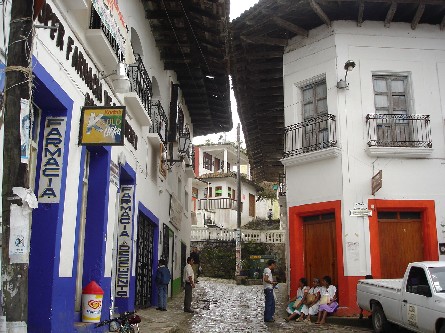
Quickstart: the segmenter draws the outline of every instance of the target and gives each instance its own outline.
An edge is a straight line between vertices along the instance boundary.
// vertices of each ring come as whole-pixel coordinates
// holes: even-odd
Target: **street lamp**
[[[167,152],[163,152],[163,154],[162,159],[168,164],[169,164],[170,168],[172,167],[174,163],[179,162],[183,162],[186,155],[189,150],[191,143],[190,133],[186,131],[184,131],[179,133],[178,142],[178,151],[179,159],[173,159],[173,157],[167,158]],[[189,166],[191,165],[187,165],[185,166]]]
[[[340,89],[346,89],[350,86],[349,85],[347,82],[347,74],[354,69],[356,65],[354,61],[350,60],[349,60],[345,63],[344,67],[345,71],[345,76],[344,80],[342,79],[339,80],[337,84],[337,88]]]

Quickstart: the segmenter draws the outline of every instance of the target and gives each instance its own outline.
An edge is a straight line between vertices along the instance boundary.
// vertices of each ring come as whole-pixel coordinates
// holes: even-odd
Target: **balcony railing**
[[[220,241],[234,241],[236,238],[236,230],[230,229],[203,228],[197,228],[193,227],[191,231],[191,240],[194,241],[219,240]],[[245,230],[241,229],[241,238],[243,242],[270,243],[285,243],[285,231],[281,230],[261,231],[263,230]]]
[[[416,115],[394,114],[368,114],[366,118],[368,131],[368,147],[415,147],[432,148],[430,117],[429,115]]]
[[[284,156],[285,158],[337,146],[336,131],[336,123],[335,116],[330,114],[325,114],[320,116],[312,118],[300,123],[291,125],[285,128],[285,147]]]
[[[136,54],[136,63],[128,66],[127,76],[129,77],[130,81],[130,88],[132,92],[136,92],[142,103],[148,115],[152,114],[151,113],[152,83],[148,73],[142,61],[140,55]]]
[[[237,200],[236,200],[229,198],[214,198],[212,199],[200,199],[199,202],[198,209],[203,210],[224,209],[228,209],[237,210]],[[242,209],[242,204],[241,206],[241,211]]]
[[[113,36],[109,29],[107,27],[102,21],[99,15],[96,11],[92,5],[91,11],[90,24],[89,28],[92,29],[101,29],[108,41],[116,56],[118,60],[118,62],[123,62],[125,58],[124,57],[124,50],[121,49],[117,41]]]
[[[167,137],[168,119],[160,101],[155,101],[157,102],[152,102],[151,111],[150,118],[151,116],[152,124],[149,131],[152,133],[158,133],[159,136],[161,141],[165,144],[166,142]]]

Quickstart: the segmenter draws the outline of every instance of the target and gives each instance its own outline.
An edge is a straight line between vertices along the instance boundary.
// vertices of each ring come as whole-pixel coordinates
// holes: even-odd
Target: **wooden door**
[[[304,276],[310,281],[314,278],[321,278],[327,275],[331,277],[333,284],[337,284],[337,269],[336,246],[335,219],[334,214],[323,214],[321,215],[311,216],[303,218],[304,245],[304,261],[305,269]]]
[[[256,202],[255,200],[255,196],[251,194],[249,194],[249,217],[255,217],[256,212],[255,211],[255,206]]]
[[[424,260],[423,252],[423,240],[421,214],[418,212],[378,212],[378,227],[381,269],[381,278],[400,278],[404,275],[407,265],[411,262]]]

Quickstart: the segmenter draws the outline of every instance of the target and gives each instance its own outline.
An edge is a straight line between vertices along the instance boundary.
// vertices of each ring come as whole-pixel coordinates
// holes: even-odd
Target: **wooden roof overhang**
[[[280,161],[283,156],[284,128],[283,60],[284,48],[290,39],[298,35],[307,37],[310,30],[324,24],[330,26],[332,21],[341,20],[355,20],[360,27],[364,21],[380,21],[388,28],[392,22],[408,22],[414,30],[418,24],[425,23],[437,25],[440,30],[445,30],[445,1],[441,0],[262,0],[257,4],[231,23],[230,70],[240,118],[242,124],[253,177],[257,180],[278,181],[278,175],[284,171]]]
[[[228,50],[229,0],[142,0],[156,44],[160,51],[161,58],[164,63],[164,69],[175,71],[191,117],[195,136],[232,130],[232,123],[230,103],[230,89],[228,67]]]

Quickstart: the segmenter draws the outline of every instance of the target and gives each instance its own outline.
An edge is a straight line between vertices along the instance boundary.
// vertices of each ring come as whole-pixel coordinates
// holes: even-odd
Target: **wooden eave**
[[[257,180],[278,181],[278,175],[284,171],[279,159],[283,158],[284,124],[283,59],[284,48],[288,40],[296,36],[306,37],[309,31],[321,25],[330,26],[333,21],[342,20],[355,21],[359,27],[365,21],[379,21],[388,28],[394,22],[407,22],[414,31],[420,23],[436,25],[438,29],[445,30],[445,0],[260,0],[257,4],[245,12],[230,24],[230,72],[240,118],[242,124],[253,177]]]
[[[164,65],[164,69],[176,72],[180,88],[189,111],[195,136],[232,130],[232,125],[230,102],[230,91],[228,61],[229,0],[142,0],[154,39]]]

